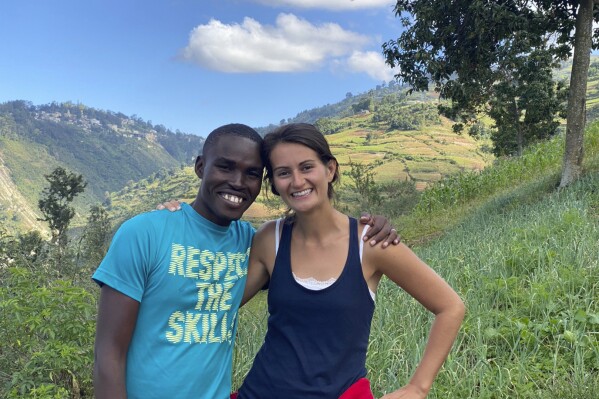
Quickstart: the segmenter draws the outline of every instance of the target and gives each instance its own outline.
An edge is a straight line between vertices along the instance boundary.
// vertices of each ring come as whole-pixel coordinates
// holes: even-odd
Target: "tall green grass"
[[[497,196],[516,190],[529,183],[543,181],[547,191],[553,190],[558,184],[561,171],[564,148],[564,136],[557,136],[551,140],[542,142],[528,148],[521,157],[499,159],[495,161],[494,165],[479,172],[465,172],[443,179],[423,192],[419,203],[411,214],[398,222],[403,226],[401,230],[407,239],[420,241],[429,236],[434,236],[458,222],[473,210]],[[585,160],[584,165],[586,169],[596,169],[599,164],[599,123],[595,123],[586,130],[584,143],[585,151]]]
[[[478,174],[464,175],[444,181],[443,185],[426,192],[415,213],[399,221],[399,231],[406,231],[414,242],[423,231],[445,234],[414,250],[457,290],[467,304],[467,315],[455,346],[434,384],[428,398],[577,398],[596,398],[599,391],[599,236],[599,125],[590,127],[586,136],[586,176],[571,187],[556,191],[564,146],[559,138],[532,148],[520,160],[505,160]],[[432,318],[419,304],[388,280],[384,278],[377,293],[377,308],[373,322],[367,364],[375,395],[379,397],[405,384],[421,357]],[[264,336],[266,317],[264,294],[241,311],[235,362],[234,387],[240,384]],[[420,225],[430,223],[424,231]]]
[[[436,398],[594,398],[599,390],[599,229],[599,174],[587,177],[571,188],[545,197],[538,201],[522,204],[519,191],[497,199],[439,239],[416,251],[424,260],[438,271],[460,294],[466,303],[468,311],[460,336],[429,397]],[[406,294],[385,280],[378,293],[376,318],[373,323],[368,363],[375,390],[380,394],[400,386],[407,381],[420,356],[430,323],[430,316]]]

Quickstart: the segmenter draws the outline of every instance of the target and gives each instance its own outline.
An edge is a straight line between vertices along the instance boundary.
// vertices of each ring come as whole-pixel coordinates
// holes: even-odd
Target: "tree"
[[[372,98],[370,96],[362,98],[358,103],[352,104],[352,109],[354,113],[358,113],[361,111],[368,111],[371,109],[373,102]]]
[[[90,212],[84,232],[83,237],[85,255],[94,266],[97,266],[104,256],[106,252],[111,231],[111,224],[108,217],[108,213],[104,207],[95,205],[90,208]]]
[[[521,68],[517,65],[519,59],[538,53],[554,62],[568,58],[575,48],[567,110],[566,148],[561,186],[567,185],[578,177],[581,171],[586,85],[589,55],[592,43],[591,37],[594,6],[597,0],[569,1],[539,0],[444,0],[433,2],[422,0],[398,0],[394,10],[407,28],[398,40],[392,40],[382,45],[387,63],[400,69],[395,78],[411,85],[414,90],[423,91],[432,82],[442,98],[451,100],[451,105],[441,110],[447,115],[463,121],[473,120],[478,112],[487,111],[493,98],[505,108],[511,107],[512,123],[504,125],[519,129],[522,117],[533,107],[529,104],[526,110],[519,102],[524,92],[517,88],[538,84],[533,74],[526,82],[520,79]],[[497,95],[497,86],[500,82],[512,84],[512,94],[505,90]],[[539,72],[541,81],[546,81],[549,73],[544,69]],[[599,38],[599,31],[595,30],[595,39]],[[546,119],[541,125],[552,120]]]
[[[42,191],[42,198],[39,200],[38,205],[44,217],[39,220],[48,222],[52,233],[52,243],[58,243],[62,246],[66,246],[67,240],[66,231],[72,218],[74,217],[75,213],[74,209],[68,205],[78,194],[83,192],[87,184],[83,179],[83,175],[77,175],[73,173],[68,173],[63,167],[58,167],[50,174],[44,176],[50,185]]]
[[[349,163],[350,171],[342,173],[350,178],[350,186],[358,195],[362,209],[370,210],[381,203],[380,193],[380,189],[377,185],[374,179],[374,174],[373,169],[379,165],[375,163],[367,165],[354,162],[350,159]]]
[[[317,120],[314,124],[318,129],[321,132],[325,135],[333,134],[338,132],[350,125],[350,123],[346,122],[342,122],[338,120],[330,118],[321,118]]]
[[[372,122],[382,122],[388,124],[389,129],[406,130],[415,130],[420,129],[425,125],[439,123],[438,110],[432,105],[425,103],[407,104],[404,97],[400,95],[388,94],[383,97],[374,107],[374,114],[372,118]]]
[[[552,69],[553,63],[547,51],[534,51],[524,56],[514,57],[515,64],[512,70],[503,72],[503,79],[495,84],[489,104],[488,114],[495,122],[496,130],[491,137],[494,144],[494,154],[498,156],[505,155],[522,155],[523,148],[539,140],[547,139],[556,133],[559,123],[554,116],[565,117],[565,103],[567,92],[562,81],[556,85],[552,78]]]
[[[584,126],[586,122],[586,89],[590,59],[590,51],[593,46],[592,37],[592,26],[595,6],[599,3],[597,0],[581,0],[577,13],[573,12],[575,19],[574,53],[572,71],[570,79],[570,93],[568,101],[566,136],[566,142],[560,187],[566,186],[578,179],[582,171]],[[595,30],[595,39],[599,35],[599,31]],[[548,7],[554,6],[549,2],[545,1]],[[569,32],[564,32],[563,36],[569,36]],[[566,17],[569,10],[564,10]]]

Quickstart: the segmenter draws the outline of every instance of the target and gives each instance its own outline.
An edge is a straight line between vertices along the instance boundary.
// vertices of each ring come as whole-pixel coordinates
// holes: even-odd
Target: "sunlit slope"
[[[351,128],[342,132],[326,136],[343,169],[351,162],[374,165],[375,178],[379,183],[391,180],[414,180],[421,188],[448,175],[468,170],[481,170],[491,161],[492,157],[481,151],[481,143],[466,135],[455,134],[451,128],[452,122],[442,117],[440,124],[426,126],[419,130],[402,131],[398,130],[389,130],[383,125],[373,129],[370,115],[350,117],[354,122]]]

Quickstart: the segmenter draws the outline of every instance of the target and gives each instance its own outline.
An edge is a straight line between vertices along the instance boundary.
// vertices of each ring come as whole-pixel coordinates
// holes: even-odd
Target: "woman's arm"
[[[429,391],[437,374],[446,358],[455,340],[465,313],[465,307],[462,301],[455,291],[434,271],[421,260],[403,243],[383,250],[377,247],[369,247],[364,254],[366,265],[372,265],[379,272],[385,275],[393,281],[436,316],[431,327],[427,344],[421,360],[408,384],[395,392],[385,395],[383,399],[414,398],[425,398]]]
[[[271,221],[266,223],[261,226],[253,237],[250,253],[247,279],[241,305],[242,306],[248,301],[268,283],[275,259],[275,222]]]

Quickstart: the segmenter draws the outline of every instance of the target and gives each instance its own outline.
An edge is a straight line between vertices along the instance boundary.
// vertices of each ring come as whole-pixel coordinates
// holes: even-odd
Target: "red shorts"
[[[361,378],[353,384],[341,395],[339,399],[374,399],[374,396],[371,390],[369,380],[366,378]],[[237,392],[230,394],[230,399],[237,399]]]
[[[369,380],[366,378],[361,378],[353,384],[341,395],[339,399],[374,399],[374,396],[371,390]]]

